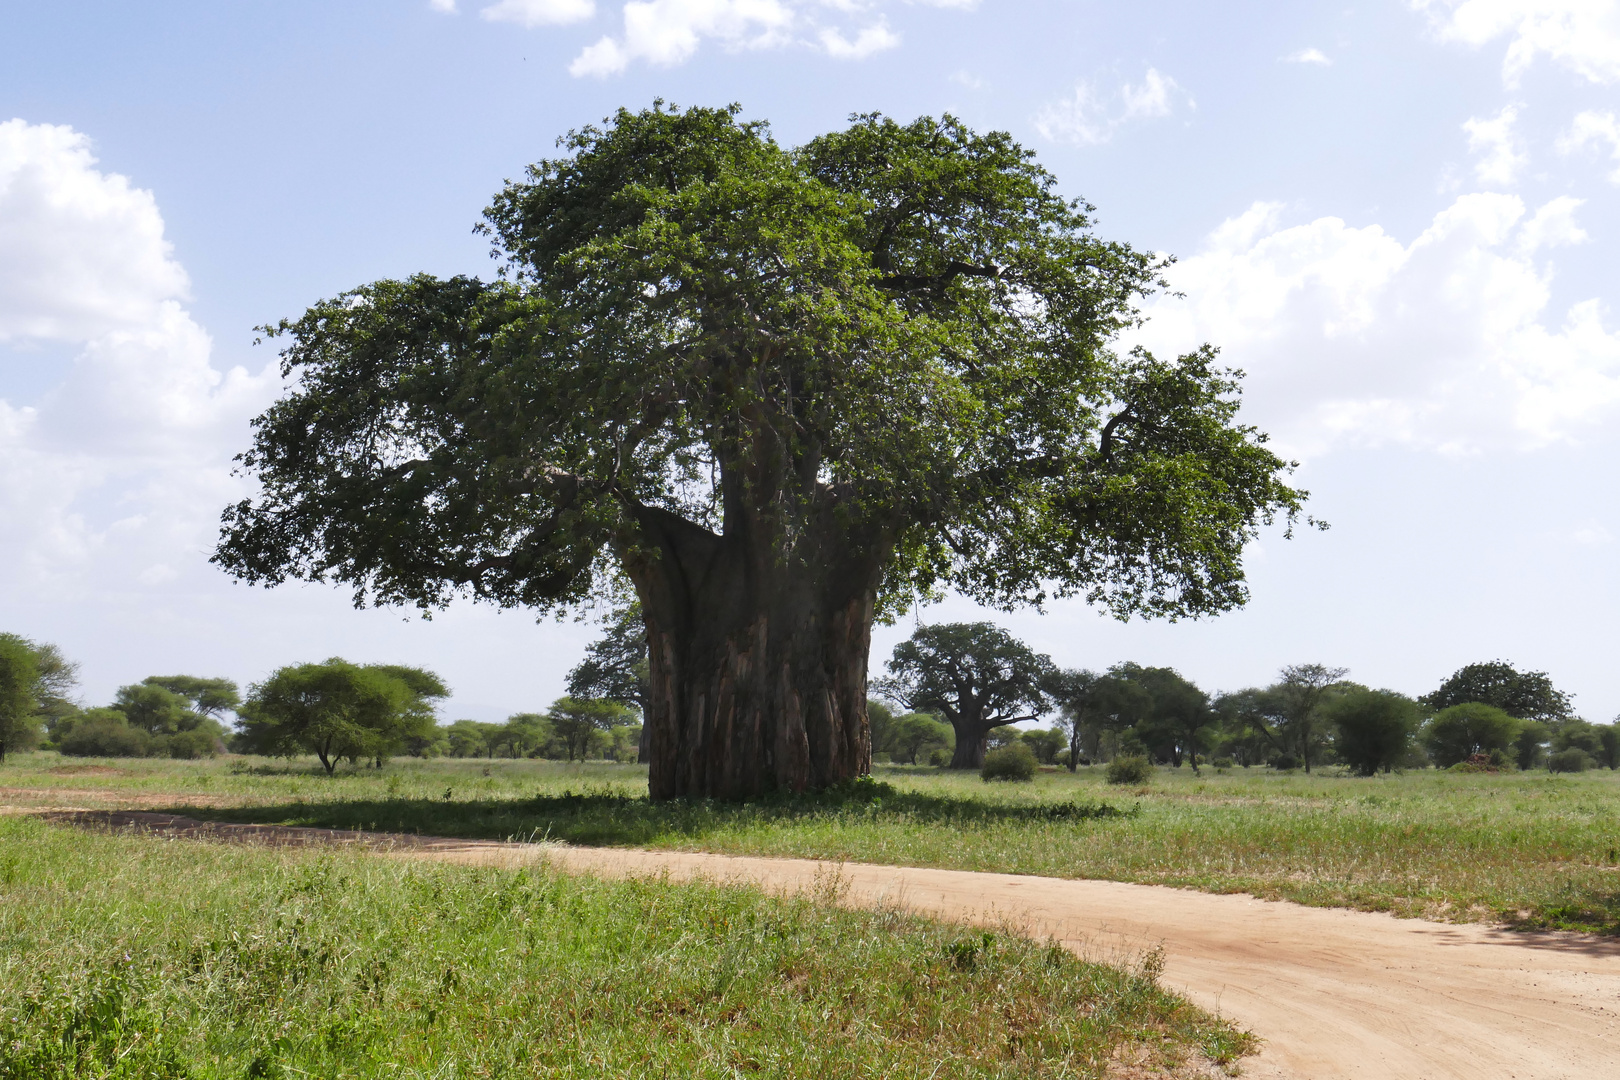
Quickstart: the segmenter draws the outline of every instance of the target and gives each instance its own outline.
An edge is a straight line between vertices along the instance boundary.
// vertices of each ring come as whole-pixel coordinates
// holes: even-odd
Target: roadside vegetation
[[[225,820],[481,837],[808,857],[1164,884],[1457,921],[1501,921],[1520,926],[1620,932],[1620,776],[1606,769],[1578,774],[1413,771],[1362,779],[1337,766],[1306,774],[1259,767],[1223,769],[1152,766],[1150,783],[1139,786],[1109,784],[1104,766],[1041,769],[1030,784],[984,783],[977,774],[925,767],[877,766],[874,782],[835,792],[738,804],[697,801],[649,802],[642,767],[601,761],[567,764],[522,759],[403,759],[380,770],[343,767],[329,780],[315,760],[83,761],[36,753],[15,757],[0,776],[3,801],[18,806],[131,807]]]
[[[507,871],[424,864],[354,853],[170,842],[134,834],[87,833],[11,816],[0,820],[4,896],[0,928],[7,945],[0,971],[0,1079],[46,1080],[86,1077],[152,1080],[238,1080],[245,1077],[668,1076],[1101,1077],[1123,1063],[1157,1071],[1233,1061],[1255,1041],[1158,987],[1153,954],[1129,970],[1083,962],[1064,950],[1011,935],[970,931],[895,914],[845,911],[821,898],[778,901],[748,888],[598,880],[535,869]]]

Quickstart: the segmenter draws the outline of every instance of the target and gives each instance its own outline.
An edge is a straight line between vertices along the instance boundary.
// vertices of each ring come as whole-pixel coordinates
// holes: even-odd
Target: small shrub
[[[176,733],[166,738],[168,756],[173,759],[191,760],[207,757],[213,757],[217,752],[217,739],[209,732],[200,728]]]
[[[932,766],[941,767],[948,765],[951,759],[952,755],[950,750],[943,748],[937,748],[929,754],[928,764]]]
[[[1028,745],[1021,741],[1009,744],[987,753],[980,772],[981,779],[987,782],[997,780],[1020,781],[1031,781],[1035,775],[1037,763],[1034,753]]]
[[[1572,747],[1550,755],[1547,763],[1549,771],[1556,773],[1578,773],[1586,771],[1594,765],[1593,759],[1582,749]]]
[[[1234,760],[1230,757],[1223,756],[1215,758],[1210,762],[1211,766],[1222,771],[1230,769],[1234,766]]]
[[[1108,764],[1105,775],[1107,782],[1113,784],[1141,784],[1149,782],[1152,776],[1152,765],[1144,755],[1129,755],[1116,758]]]
[[[1284,753],[1276,756],[1270,763],[1273,768],[1280,771],[1291,771],[1300,767],[1300,762],[1296,757],[1290,754]]]

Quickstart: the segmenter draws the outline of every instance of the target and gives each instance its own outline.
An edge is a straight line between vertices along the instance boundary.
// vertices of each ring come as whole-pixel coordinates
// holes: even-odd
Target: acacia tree
[[[577,699],[565,697],[554,702],[546,717],[563,743],[569,761],[585,759],[593,739],[630,720],[630,710],[620,703],[604,699]]]
[[[645,762],[648,756],[650,726],[645,723],[645,717],[649,686],[649,669],[645,618],[637,601],[617,609],[607,620],[603,636],[586,647],[586,657],[569,672],[566,684],[567,696],[574,699],[605,699],[633,709],[643,717],[637,760]]]
[[[34,676],[27,695],[33,702],[33,712],[22,718],[14,736],[7,741],[7,749],[26,748],[34,743],[41,722],[53,735],[62,723],[76,716],[80,710],[70,696],[77,683],[78,664],[67,660],[56,645],[31,640],[13,633],[0,633],[0,651],[17,657],[24,653],[31,657]]]
[[[1307,774],[1311,773],[1313,752],[1321,735],[1320,708],[1348,672],[1346,668],[1333,668],[1314,663],[1287,666],[1280,670],[1278,682],[1264,691],[1248,692],[1245,698],[1247,709],[1242,719],[1257,728],[1274,744],[1298,753]]]
[[[1039,717],[1049,703],[1047,687],[1057,672],[1049,658],[1034,651],[991,622],[923,625],[897,646],[887,666],[892,675],[878,683],[881,692],[911,709],[941,714],[955,731],[956,740],[950,767],[961,769],[982,767],[989,735],[995,728]]]
[[[1173,361],[1108,348],[1160,281],[1162,259],[1092,235],[1087,206],[1058,196],[1054,179],[1005,133],[976,134],[950,117],[901,124],[874,114],[792,150],[732,108],[677,110],[661,105],[570,134],[562,157],[540,162],[497,195],[482,224],[501,263],[493,281],[422,276],[361,286],[268,330],[286,339],[282,369],[297,387],[255,421],[255,445],[239,459],[263,492],[226,510],[216,562],[248,581],[335,580],[353,587],[357,602],[414,603],[428,611],[463,593],[504,606],[578,605],[620,572],[632,583],[648,625],[650,794],[736,797],[832,784],[869,769],[865,695],[871,622],[947,585],[1001,607],[1078,594],[1123,616],[1221,612],[1245,601],[1241,549],[1261,524],[1298,514],[1303,497],[1257,431],[1237,423],[1238,379],[1207,347]]]
[[[1047,683],[1053,702],[1060,710],[1060,724],[1068,734],[1070,754],[1069,769],[1074,773],[1089,741],[1092,754],[1101,754],[1101,734],[1106,730],[1122,730],[1132,726],[1149,711],[1151,701],[1145,689],[1122,673],[1124,665],[1117,665],[1102,675],[1089,670],[1065,670],[1059,672]]]
[[[197,713],[216,721],[223,721],[225,712],[235,710],[240,703],[239,687],[231,679],[176,675],[172,676],[152,676],[143,680],[143,684],[160,688],[185,698]]]
[[[4,762],[7,753],[29,746],[37,735],[39,725],[38,708],[39,665],[34,652],[25,642],[12,635],[0,636],[0,762]]]
[[[1128,722],[1144,745],[1155,755],[1179,768],[1184,757],[1190,759],[1194,774],[1199,774],[1199,754],[1208,736],[1208,728],[1217,721],[1206,694],[1172,668],[1147,667],[1127,661],[1109,669],[1108,678],[1115,686],[1116,716]]]
[[[282,667],[262,683],[253,685],[240,709],[243,746],[251,752],[280,756],[314,752],[329,776],[340,759],[374,758],[380,766],[383,757],[399,748],[410,737],[430,732],[435,725],[432,700],[449,696],[446,686],[429,671],[396,665],[355,665],[336,657],[323,662]]]

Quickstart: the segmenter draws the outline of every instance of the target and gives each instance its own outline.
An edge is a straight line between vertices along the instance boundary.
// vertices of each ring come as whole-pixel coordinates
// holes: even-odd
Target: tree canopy
[[[1207,347],[1171,360],[1109,347],[1160,283],[1163,259],[1092,233],[1089,205],[1059,196],[1054,178],[1005,133],[977,134],[950,116],[902,124],[877,114],[791,149],[733,109],[658,106],[571,133],[563,156],[540,162],[496,196],[483,222],[499,263],[494,279],[413,277],[364,285],[273,326],[293,390],[256,420],[254,445],[239,460],[263,491],[227,510],[216,562],[247,581],[332,580],[351,586],[358,602],[409,603],[430,610],[459,595],[544,609],[583,602],[620,571],[633,582],[650,630],[652,793],[728,795],[833,782],[866,769],[865,656],[872,617],[949,586],[998,607],[1078,595],[1121,615],[1188,616],[1224,611],[1245,601],[1241,549],[1262,524],[1299,514],[1304,497],[1258,431],[1237,422],[1239,378]]]
[[[152,676],[143,680],[144,684],[161,688],[187,700],[191,708],[199,714],[215,720],[222,720],[224,712],[235,710],[240,703],[239,688],[234,681],[223,678],[211,678],[182,675],[169,676]]]
[[[1570,696],[1554,687],[1549,676],[1543,672],[1520,672],[1509,662],[1497,660],[1467,665],[1454,673],[1433,692],[1420,699],[1425,707],[1436,712],[1458,705],[1476,702],[1492,706],[1522,720],[1557,722],[1573,716]]]

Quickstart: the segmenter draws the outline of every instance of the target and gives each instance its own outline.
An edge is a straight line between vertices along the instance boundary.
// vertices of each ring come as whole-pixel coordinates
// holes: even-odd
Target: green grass
[[[881,765],[875,773],[892,791],[742,805],[646,802],[644,769],[600,763],[570,766],[526,761],[403,761],[326,780],[304,763],[103,762],[106,773],[52,771],[83,766],[38,753],[19,756],[0,773],[0,785],[37,790],[7,801],[88,805],[143,805],[223,819],[498,838],[550,837],[578,844],[621,845],[821,858],[1157,883],[1434,918],[1620,933],[1620,774],[1464,774],[1428,771],[1372,779],[1237,769],[1224,773],[1160,769],[1147,787],[1126,790],[1105,784],[1098,767],[1071,774],[1044,770],[1033,784],[988,785],[971,775]]]
[[[1157,987],[1152,957],[1134,972],[1082,962],[1064,950],[1019,938],[949,927],[889,912],[849,912],[824,902],[775,900],[747,888],[606,881],[534,869],[507,871],[428,864],[343,850],[275,849],[74,830],[15,815],[0,821],[0,1072],[4,1080],[250,1080],[254,1078],[809,1077],[1096,1077],[1123,1060],[1155,1069],[1234,1059],[1254,1041]]]

